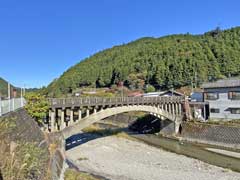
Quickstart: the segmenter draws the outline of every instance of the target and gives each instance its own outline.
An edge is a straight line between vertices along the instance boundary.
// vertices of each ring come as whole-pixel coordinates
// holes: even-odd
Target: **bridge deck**
[[[52,108],[74,107],[91,106],[105,106],[112,105],[110,106],[116,105],[114,106],[123,105],[133,105],[160,104],[179,103],[183,103],[184,101],[184,97],[174,96],[170,96],[172,97],[126,97],[106,98],[93,97],[89,98],[58,98],[48,99]]]

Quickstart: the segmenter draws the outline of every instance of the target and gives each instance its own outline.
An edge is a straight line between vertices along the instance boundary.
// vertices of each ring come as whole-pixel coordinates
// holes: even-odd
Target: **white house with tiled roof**
[[[203,83],[202,87],[204,91],[204,102],[208,102],[209,103],[210,113],[210,119],[224,119],[228,120],[235,119],[240,119],[240,79],[225,79],[223,80],[219,80],[215,82],[207,83]]]

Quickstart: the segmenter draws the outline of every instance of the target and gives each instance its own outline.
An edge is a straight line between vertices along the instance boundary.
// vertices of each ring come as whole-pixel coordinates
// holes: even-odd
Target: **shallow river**
[[[189,157],[195,158],[208,163],[214,165],[230,169],[235,171],[240,172],[240,158],[233,157],[213,152],[210,151],[205,148],[213,148],[220,149],[222,148],[205,145],[191,143],[183,141],[180,141],[160,136],[156,135],[154,135],[148,134],[150,135],[142,134],[133,134],[135,135],[130,135],[146,143],[155,147],[158,147],[163,149],[169,151],[179,154],[185,155]]]
[[[192,143],[184,141],[180,141],[152,134],[140,134],[132,133],[128,131],[129,135],[150,145],[159,148],[172,152],[194,158],[205,162],[214,165],[221,167],[230,169],[235,171],[240,172],[240,160],[239,156],[235,157],[230,156],[213,152],[206,149],[208,148],[217,149],[218,151],[222,149],[223,149],[223,148],[206,145]],[[92,140],[96,139],[100,137],[99,135],[86,133],[81,133],[69,139],[66,144],[67,145],[66,150],[70,149],[85,143]],[[229,155],[232,151],[228,149],[224,149],[224,150],[228,150],[225,152],[230,152]],[[240,152],[234,152],[235,154],[240,155]]]

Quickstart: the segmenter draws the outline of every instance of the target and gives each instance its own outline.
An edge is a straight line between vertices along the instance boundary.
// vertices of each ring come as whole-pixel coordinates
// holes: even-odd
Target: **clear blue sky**
[[[91,55],[100,50],[131,41],[145,36],[158,37],[169,34],[186,33],[199,34],[213,29],[219,26],[224,29],[240,25],[240,0],[0,0],[0,76],[8,80],[12,83],[18,86],[25,84],[29,87],[38,87],[49,84],[53,79],[58,77],[66,70],[83,59]]]

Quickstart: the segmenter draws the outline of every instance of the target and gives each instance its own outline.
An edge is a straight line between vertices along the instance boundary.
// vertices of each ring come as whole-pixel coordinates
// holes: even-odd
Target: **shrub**
[[[27,104],[26,103],[25,108],[28,112],[38,123],[42,124],[43,122],[43,118],[46,117],[48,109],[49,109],[49,103],[45,97],[39,94],[32,93],[28,93],[30,94],[27,94],[25,98],[26,98]]]
[[[152,92],[156,91],[155,90],[154,86],[151,85],[147,85],[146,90],[147,93]]]

